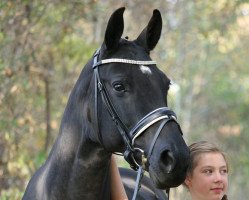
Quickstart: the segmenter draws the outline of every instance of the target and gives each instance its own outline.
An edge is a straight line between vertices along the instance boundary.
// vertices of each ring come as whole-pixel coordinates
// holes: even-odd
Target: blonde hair
[[[218,147],[215,145],[206,141],[202,141],[194,143],[189,146],[190,152],[190,161],[189,166],[187,172],[188,175],[192,175],[193,171],[197,165],[200,158],[200,155],[204,153],[220,153],[223,157],[226,163],[226,164],[228,168],[228,162],[226,154]]]

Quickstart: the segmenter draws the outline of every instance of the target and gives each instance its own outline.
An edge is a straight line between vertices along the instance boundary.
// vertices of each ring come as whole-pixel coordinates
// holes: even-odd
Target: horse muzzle
[[[182,136],[179,134],[178,125],[173,122],[169,122],[171,123],[167,124],[161,132],[162,132],[148,161],[148,165],[147,167],[151,178],[156,186],[161,189],[164,189],[172,187],[176,187],[183,183],[185,179],[187,170],[189,163],[190,154],[189,153],[189,149],[184,140]]]
[[[144,169],[148,171],[155,185],[159,188],[163,189],[178,186],[183,182],[185,178],[189,160],[189,150],[182,136],[182,132],[180,127],[176,120],[176,117],[173,112],[169,113],[168,114],[169,110],[163,109],[162,110],[167,113],[167,117],[157,122],[157,125],[150,126],[143,134],[145,138],[141,140],[137,137],[138,139],[137,144],[142,149],[136,148],[140,152],[140,159],[137,159],[139,156],[136,156],[136,159],[140,161],[138,165],[142,165]],[[147,137],[151,139],[145,139],[147,135]],[[140,150],[144,149],[144,151]]]

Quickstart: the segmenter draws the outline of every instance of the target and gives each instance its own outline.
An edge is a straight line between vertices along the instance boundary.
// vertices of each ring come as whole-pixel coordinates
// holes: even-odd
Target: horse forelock
[[[107,50],[104,44],[101,47],[100,51],[99,60],[101,60],[111,58],[119,58],[135,60],[151,60],[151,59],[148,52],[135,40],[128,41],[128,40],[121,38],[118,44],[115,48]]]

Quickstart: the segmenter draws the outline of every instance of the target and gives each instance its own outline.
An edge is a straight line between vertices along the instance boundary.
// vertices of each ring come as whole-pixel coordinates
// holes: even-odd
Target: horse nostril
[[[165,173],[169,173],[174,169],[176,162],[172,152],[168,150],[166,150],[162,152],[160,157],[163,164],[163,166]]]

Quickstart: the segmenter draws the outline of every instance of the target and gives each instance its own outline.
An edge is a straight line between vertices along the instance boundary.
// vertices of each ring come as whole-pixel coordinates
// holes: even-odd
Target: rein
[[[137,65],[154,65],[157,63],[154,61],[142,61],[132,60],[126,59],[114,58],[99,60],[100,49],[98,49],[94,55],[92,68],[94,69],[95,81],[95,107],[96,127],[100,143],[103,144],[102,136],[99,130],[98,117],[98,94],[100,93],[102,99],[107,109],[119,132],[122,137],[126,147],[126,150],[121,154],[134,170],[138,171],[136,181],[136,185],[133,196],[132,200],[135,200],[139,190],[141,186],[141,180],[144,174],[145,167],[148,162],[153,150],[155,144],[159,136],[161,131],[166,123],[173,120],[177,123],[177,119],[175,113],[167,107],[161,107],[156,109],[145,115],[142,119],[138,121],[136,125],[129,131],[119,116],[114,106],[109,97],[108,93],[104,84],[103,83],[99,74],[99,67],[109,63],[123,63]],[[146,158],[142,149],[134,147],[135,141],[138,137],[144,133],[144,131],[154,124],[159,121],[162,121],[154,137],[150,146],[148,154]],[[140,151],[141,155],[142,164],[140,166],[133,155],[136,151]],[[166,191],[169,198],[169,187]]]

